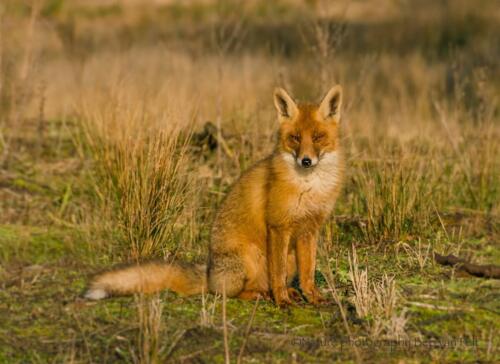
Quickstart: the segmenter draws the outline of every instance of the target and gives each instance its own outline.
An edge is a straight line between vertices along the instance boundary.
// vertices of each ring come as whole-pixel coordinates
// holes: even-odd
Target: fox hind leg
[[[210,292],[222,294],[225,291],[227,297],[236,297],[243,291],[246,278],[244,268],[239,257],[234,254],[214,254],[211,256],[208,273],[208,287]]]

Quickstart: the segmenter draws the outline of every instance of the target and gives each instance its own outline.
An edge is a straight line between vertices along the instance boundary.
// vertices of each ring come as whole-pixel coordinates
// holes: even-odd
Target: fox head
[[[289,94],[283,88],[277,88],[274,93],[274,103],[278,113],[278,119],[280,123],[278,150],[284,157],[298,168],[303,169],[313,168],[329,158],[339,147],[339,128],[342,99],[342,88],[337,85],[330,89],[319,104],[297,104]]]

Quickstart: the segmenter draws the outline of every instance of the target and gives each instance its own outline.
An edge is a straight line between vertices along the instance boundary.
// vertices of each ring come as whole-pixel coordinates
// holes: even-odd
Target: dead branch
[[[445,306],[426,303],[409,301],[407,304],[410,305],[417,307],[425,308],[429,309],[447,311],[449,312],[454,311],[461,311],[472,312],[475,310],[472,308],[465,308],[459,307]]]
[[[486,265],[480,265],[471,263],[462,258],[457,257],[451,254],[444,256],[434,252],[434,258],[437,263],[444,266],[452,266],[460,270],[464,271],[473,276],[480,277],[489,278],[500,279],[500,267],[492,264]]]

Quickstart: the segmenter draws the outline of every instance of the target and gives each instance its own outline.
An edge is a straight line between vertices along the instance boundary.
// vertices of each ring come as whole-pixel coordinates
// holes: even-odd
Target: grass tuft
[[[104,210],[111,209],[115,215],[131,259],[140,259],[166,253],[174,233],[175,223],[183,210],[189,187],[188,177],[186,173],[188,140],[181,129],[175,126],[166,128],[154,125],[150,116],[132,110],[124,115],[114,110],[86,110],[81,120],[82,144],[92,159],[95,173],[93,180],[95,194]]]

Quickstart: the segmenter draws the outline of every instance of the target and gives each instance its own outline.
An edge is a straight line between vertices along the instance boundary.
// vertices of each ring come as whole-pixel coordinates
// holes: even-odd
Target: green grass
[[[90,250],[82,251],[79,232],[62,229],[53,230],[34,227],[0,226],[0,241],[2,245],[2,289],[0,293],[0,357],[5,362],[39,362],[68,360],[73,354],[85,361],[98,357],[104,362],[119,360],[131,361],[138,333],[134,297],[115,298],[95,303],[85,302],[80,298],[89,276],[103,267],[95,264]],[[423,347],[391,347],[389,342],[370,342],[363,333],[362,326],[352,313],[348,315],[349,323],[361,347],[361,355],[366,358],[395,361],[399,358],[452,361],[492,360],[494,352],[488,353],[488,345],[498,345],[497,336],[491,334],[500,330],[498,294],[500,286],[498,281],[464,277],[451,277],[450,269],[430,265],[424,275],[410,267],[401,253],[399,266],[395,266],[393,257],[377,253],[372,247],[358,251],[360,262],[368,266],[373,278],[386,273],[395,274],[410,320],[409,335]],[[257,362],[288,361],[292,352],[302,361],[344,361],[353,357],[337,306],[333,303],[319,309],[305,304],[282,311],[269,302],[260,302],[247,344],[247,355]],[[162,352],[172,360],[180,360],[200,350],[196,357],[203,361],[214,357],[217,362],[223,362],[221,299],[217,300],[212,318],[213,324],[207,327],[201,326],[202,298],[198,297],[183,298],[164,291],[161,295],[163,306],[163,333],[161,337]],[[245,329],[253,308],[253,303],[230,298],[227,309],[231,354],[235,358],[244,339]],[[471,340],[476,347],[464,345],[439,349],[423,346],[439,340],[441,346],[460,339]],[[350,306],[348,299],[352,293],[349,289],[341,292],[345,308]],[[414,306],[411,302],[423,303],[437,308]],[[179,334],[183,338],[170,350]],[[214,296],[208,296],[209,306],[214,300]]]

